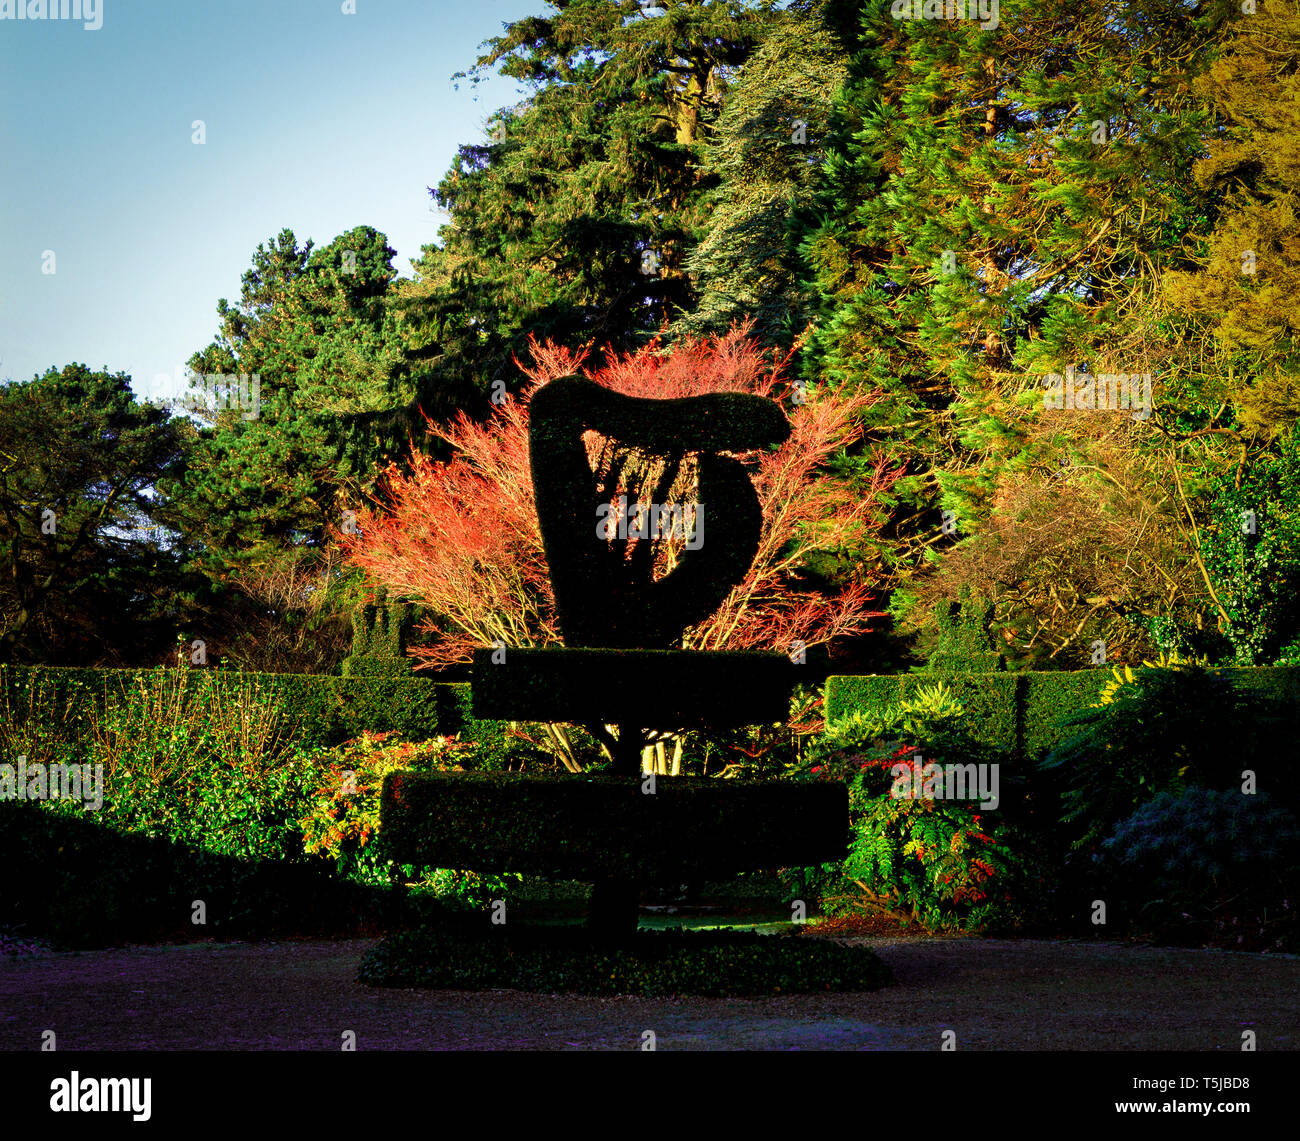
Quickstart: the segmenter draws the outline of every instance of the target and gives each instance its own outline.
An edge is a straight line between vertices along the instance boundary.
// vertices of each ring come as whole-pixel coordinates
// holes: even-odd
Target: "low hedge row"
[[[870,950],[810,937],[763,935],[747,932],[638,932],[628,946],[593,945],[589,932],[581,928],[533,928],[515,925],[492,927],[481,924],[476,929],[454,930],[430,926],[402,932],[384,939],[364,957],[357,980],[372,986],[445,988],[469,990],[511,988],[548,993],[655,996],[690,995],[713,997],[873,991],[893,981],[888,967]]]
[[[285,716],[295,725],[295,740],[305,748],[332,746],[360,735],[363,730],[375,732],[394,730],[411,739],[460,734],[462,739],[495,743],[502,739],[505,727],[499,722],[476,719],[471,712],[470,691],[467,683],[443,683],[420,677],[336,676],[281,674],[244,674],[236,676],[274,695]],[[144,671],[8,665],[0,667],[0,717],[20,717],[26,712],[51,711],[74,732],[87,732],[92,709],[102,710],[108,698],[128,691]],[[190,669],[186,683],[193,688],[202,685],[209,670]]]
[[[972,735],[1014,759],[1036,763],[1072,732],[1061,725],[1061,719],[1095,702],[1113,676],[1110,668],[1079,671],[1004,673],[945,673],[942,678],[962,705]],[[825,710],[828,721],[840,720],[856,711],[877,711],[936,681],[935,675],[917,673],[909,675],[835,675],[826,680]],[[1216,671],[1230,676],[1238,688],[1285,701],[1294,713],[1289,737],[1300,737],[1300,667],[1265,667],[1257,668],[1227,668]]]
[[[333,746],[363,733],[395,730],[411,740],[453,734],[490,746],[504,743],[505,721],[474,716],[469,684],[437,682],[421,677],[345,677],[279,674],[245,674],[245,678],[276,695],[286,715],[296,724],[295,740],[304,747]],[[1065,737],[1059,719],[1094,702],[1113,675],[1108,668],[1083,671],[945,674],[943,678],[965,709],[978,738],[1019,759],[1038,761]],[[131,687],[142,671],[10,665],[0,666],[0,718],[20,718],[27,712],[65,722],[73,733],[88,731],[90,711]],[[825,686],[825,716],[836,721],[856,710],[878,710],[935,681],[932,675],[833,675]],[[1296,712],[1295,735],[1300,737],[1300,667],[1222,669],[1240,687],[1285,700]],[[207,671],[192,670],[187,684],[200,685]],[[656,700],[646,697],[647,716]],[[490,677],[491,665],[478,667]]]

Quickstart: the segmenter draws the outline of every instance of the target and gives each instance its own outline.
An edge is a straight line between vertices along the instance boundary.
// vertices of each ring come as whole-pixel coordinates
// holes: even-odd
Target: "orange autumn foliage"
[[[517,362],[530,381],[519,398],[506,400],[483,425],[462,414],[445,429],[430,425],[430,431],[453,445],[456,457],[443,464],[415,452],[406,473],[391,465],[381,480],[375,505],[358,513],[358,533],[338,537],[350,561],[387,586],[390,596],[416,600],[443,617],[446,630],[427,622],[420,630],[433,640],[411,651],[421,669],[468,661],[473,650],[500,640],[508,646],[541,646],[560,642],[529,469],[528,411],[530,396],[551,380],[576,373],[625,395],[665,399],[733,390],[787,400],[792,436],[778,449],[741,456],[748,464],[765,517],[759,550],[748,573],[711,617],[686,631],[681,646],[688,649],[790,649],[796,641],[810,647],[863,632],[876,616],[870,583],[856,582],[830,592],[798,589],[798,572],[809,549],[832,550],[867,540],[876,529],[875,502],[896,477],[879,458],[864,494],[826,473],[825,462],[861,437],[854,419],[875,397],[812,389],[801,403],[790,403],[789,358],[777,361],[752,341],[746,324],[715,340],[688,340],[665,352],[657,340],[590,373],[582,369],[587,354],[532,340],[530,363]],[[603,445],[596,433],[588,433],[588,449],[594,463]],[[675,553],[668,542],[656,569],[670,565]]]

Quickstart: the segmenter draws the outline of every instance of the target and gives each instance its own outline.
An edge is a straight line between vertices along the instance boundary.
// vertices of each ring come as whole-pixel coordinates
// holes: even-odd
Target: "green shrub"
[[[487,926],[481,923],[477,929],[420,928],[391,935],[367,953],[358,972],[359,982],[375,986],[480,989],[512,988],[546,993],[657,996],[678,994],[723,997],[801,993],[852,992],[876,990],[892,981],[888,969],[871,951],[808,937],[767,936],[743,932],[707,932],[640,931],[628,946],[595,945],[584,928],[532,928],[517,925]]]
[[[999,801],[1018,797],[1018,786],[998,752],[975,740],[964,728],[963,709],[943,683],[919,689],[911,699],[873,715],[858,712],[835,723],[807,750],[808,778],[845,781],[849,787],[851,834],[849,853],[843,864],[794,871],[788,882],[790,891],[821,894],[823,909],[833,914],[869,906],[908,911],[913,919],[929,927],[970,929],[1015,924],[1035,908],[1049,878],[1028,864],[1029,837],[1008,823],[1003,805],[984,811],[977,801],[895,797],[895,779],[903,777],[910,783],[918,765],[951,763],[999,766]],[[845,892],[853,884],[861,893]]]
[[[987,672],[946,673],[942,679],[965,709],[970,735],[1012,760],[1038,762],[1064,736],[1057,722],[1095,700],[1109,675],[1100,670],[1013,673]],[[828,722],[840,721],[858,711],[879,715],[882,711],[909,699],[933,678],[924,674],[884,676],[831,676],[826,683],[826,715]]]
[[[65,687],[62,691],[50,674],[29,670],[12,671],[0,666],[0,762],[13,763],[18,756],[25,756],[30,762],[51,763],[75,763],[81,761],[79,736],[84,735],[89,726],[87,714],[94,704],[84,691],[79,695]]]
[[[1206,940],[1230,947],[1248,945],[1248,949],[1295,949],[1297,942],[1296,872],[1300,864],[1300,826],[1292,813],[1270,802],[1266,794],[1251,795],[1193,787],[1178,793],[1163,791],[1119,824],[1102,844],[1104,861],[1112,868],[1118,893],[1132,908],[1136,925],[1166,938]]]
[[[273,694],[254,676],[183,669],[144,671],[123,675],[130,682],[81,707],[85,725],[80,742],[62,744],[81,764],[102,766],[103,804],[89,813],[78,800],[54,800],[12,805],[0,821],[0,845],[10,860],[30,860],[32,851],[44,853],[37,881],[45,897],[21,889],[10,893],[15,911],[62,942],[82,944],[194,932],[187,917],[192,900],[201,899],[211,915],[205,931],[244,931],[259,923],[277,924],[288,906],[272,884],[302,873],[292,891],[304,898],[318,898],[328,887],[304,866],[298,818],[310,783],[311,766],[292,748],[293,725],[282,716]]]
[[[274,695],[253,675],[228,675],[204,670],[193,684],[186,669],[141,672],[126,693],[110,697],[103,712],[92,712],[87,761],[104,766],[105,801],[97,822],[124,832],[162,837],[177,843],[243,859],[294,859],[302,855],[297,823],[310,776],[310,767],[292,749],[293,724],[283,716]],[[66,804],[63,811],[78,811],[75,805]]]
[[[1117,683],[1109,688],[1098,703],[1063,720],[1063,727],[1071,734],[1041,763],[1044,771],[1059,771],[1064,780],[1062,821],[1076,826],[1075,849],[1095,844],[1140,806],[1163,791],[1176,792],[1193,785],[1211,789],[1239,788],[1248,769],[1281,788],[1285,779],[1275,751],[1285,713],[1267,696],[1237,688],[1230,675],[1194,666],[1115,672]]]
[[[341,876],[362,884],[381,885],[414,880],[420,888],[445,902],[462,907],[476,907],[501,896],[518,877],[483,876],[466,870],[424,867],[399,862],[380,827],[380,804],[383,779],[393,772],[439,772],[459,767],[476,752],[474,743],[443,737],[417,743],[392,740],[392,734],[367,734],[314,758],[319,782],[301,824],[306,852],[330,857]]]
[[[427,868],[420,872],[421,878],[417,890],[429,894],[445,906],[464,911],[479,912],[497,900],[505,899],[525,878],[511,873],[500,874],[482,873],[464,869]]]
[[[380,784],[386,769],[373,763],[386,758],[433,770],[458,747],[445,736],[419,745],[385,741],[392,733],[366,734],[336,750],[303,750],[295,738],[296,720],[276,677],[184,668],[98,674],[104,692],[78,691],[53,671],[8,676],[0,692],[22,719],[5,723],[9,744],[25,747],[29,763],[56,760],[103,766],[103,805],[93,813],[72,799],[16,804],[0,816],[0,849],[16,868],[17,851],[40,850],[44,858],[29,871],[34,888],[8,892],[9,918],[72,945],[193,935],[188,905],[203,899],[211,918],[201,932],[356,930],[375,916],[407,905],[380,889],[405,877],[426,882],[421,898],[476,905],[504,883],[451,872],[434,881],[434,869],[393,868],[373,840]],[[71,709],[64,721],[81,730],[75,739],[41,730],[41,710],[59,709],[61,699]],[[349,766],[360,776],[361,801],[331,803],[323,788],[336,793]],[[331,835],[324,825],[330,807],[345,809]],[[87,867],[95,869],[93,888],[85,878]],[[315,900],[318,915],[302,902]]]
[[[454,765],[458,752],[462,757],[466,747],[450,738],[438,738],[417,744],[392,739],[392,733],[363,733],[359,738],[313,757],[318,780],[307,812],[301,819],[304,847],[309,854],[328,856],[342,875],[362,882],[379,884],[392,882],[398,871],[379,837],[380,823],[379,805],[383,779],[390,772],[411,770],[434,771]]]

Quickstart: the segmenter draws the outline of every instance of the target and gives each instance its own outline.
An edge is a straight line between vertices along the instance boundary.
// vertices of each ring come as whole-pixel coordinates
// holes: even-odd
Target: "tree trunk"
[[[641,732],[637,728],[627,725],[620,725],[617,739],[611,751],[613,775],[638,779],[640,775],[642,750],[644,746]]]
[[[588,928],[596,938],[614,941],[630,941],[636,932],[639,910],[640,884],[625,878],[604,876],[594,880],[588,908]],[[639,728],[624,724],[618,726],[618,736],[612,751],[612,774],[639,782],[641,778],[643,735]]]
[[[630,941],[635,935],[639,915],[640,893],[639,885],[633,881],[621,878],[603,877],[594,882],[589,900],[588,913],[588,928],[594,937],[608,941],[623,942]]]

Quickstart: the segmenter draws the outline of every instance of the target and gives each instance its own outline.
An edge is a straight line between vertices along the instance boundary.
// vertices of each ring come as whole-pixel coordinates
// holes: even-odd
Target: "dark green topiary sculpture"
[[[792,784],[770,781],[732,781],[687,777],[659,780],[654,796],[643,794],[637,783],[602,775],[571,774],[555,777],[515,773],[435,773],[401,784],[401,794],[386,802],[385,831],[403,838],[403,857],[419,865],[585,879],[596,869],[630,880],[669,882],[717,879],[762,867],[781,867],[833,861],[844,853],[844,838],[835,830],[834,821],[848,819],[848,791],[843,783],[823,782]],[[472,832],[464,827],[465,819],[481,822]]]
[[[627,397],[575,376],[549,382],[531,398],[530,447],[535,500],[565,648],[529,649],[498,646],[476,652],[472,677],[473,713],[483,719],[579,722],[605,746],[613,762],[610,773],[558,782],[521,777],[512,784],[439,781],[428,775],[395,772],[385,780],[381,812],[386,841],[399,858],[486,870],[501,866],[594,879],[588,922],[595,932],[622,938],[636,933],[640,885],[654,874],[680,876],[693,866],[729,871],[842,858],[847,842],[847,792],[841,787],[828,796],[786,785],[695,788],[685,780],[660,796],[640,786],[640,759],[649,731],[784,721],[798,670],[784,654],[673,650],[685,630],[713,612],[747,573],[759,546],[763,521],[759,500],[741,462],[719,453],[748,451],[784,442],[791,427],[777,404],[752,394],[722,393],[668,400]],[[622,544],[600,521],[632,496],[635,479],[647,485],[653,512],[692,513],[694,526],[675,566],[656,581],[653,576],[657,527]],[[694,503],[667,504],[690,458],[696,479]],[[609,442],[593,471],[583,434],[593,429]],[[588,836],[577,835],[582,819],[592,819]]]
[[[394,604],[387,601],[386,590],[381,586],[374,601],[357,605],[352,612],[353,645],[350,654],[342,663],[341,672],[344,677],[378,676],[383,677],[410,676],[413,672],[406,650],[406,639],[415,617],[410,604]]]
[[[963,586],[957,603],[941,602],[935,606],[934,613],[939,629],[939,647],[928,659],[927,670],[940,673],[969,672],[1001,672],[1006,670],[1005,656],[998,651],[989,630],[993,612],[992,604],[985,600],[973,599],[969,586]]]
[[[746,573],[758,549],[762,523],[761,508],[746,471],[738,461],[715,453],[744,451],[780,443],[789,436],[790,424],[774,402],[747,394],[723,393],[673,400],[640,399],[619,394],[576,376],[550,382],[532,398],[530,413],[531,466],[539,519],[564,642],[571,647],[669,648],[685,629],[711,614]],[[699,455],[698,510],[710,518],[709,536],[697,551],[686,550],[679,565],[661,580],[652,583],[648,543],[642,546],[640,558],[628,560],[597,531],[598,507],[610,504],[619,472],[591,472],[582,433],[590,428],[647,453],[673,461],[651,502],[662,502],[670,489],[680,460],[690,452]]]
[[[628,397],[574,375],[550,382],[531,398],[530,455],[536,503],[562,634],[569,650],[479,651],[474,658],[474,716],[514,720],[571,720],[581,724],[608,749],[617,774],[636,776],[647,728],[678,729],[710,723],[749,724],[784,720],[796,673],[783,654],[746,653],[743,666],[719,657],[711,669],[699,653],[669,652],[686,628],[709,616],[746,574],[757,551],[762,525],[761,506],[743,465],[719,451],[743,451],[784,442],[791,428],[775,402],[740,392],[667,400]],[[698,468],[698,488],[693,508],[699,549],[684,551],[677,567],[658,581],[652,579],[653,547],[647,540],[629,550],[602,533],[602,510],[607,522],[633,453],[665,461],[650,502],[663,506],[689,454]],[[590,429],[620,444],[604,467],[593,472],[582,437]],[[674,691],[666,709],[645,698],[650,675]],[[640,717],[620,708],[633,693],[642,706]],[[616,737],[605,728],[611,721],[621,726]]]
[[[624,725],[653,724],[686,728],[733,727],[782,721],[788,713],[789,698],[798,667],[782,654],[756,652],[644,650],[546,648],[542,649],[509,649],[504,662],[493,664],[494,650],[476,651],[472,695],[474,716],[483,719],[588,723],[596,711],[607,721]],[[598,709],[593,709],[593,691],[600,694]],[[602,726],[588,726],[599,740]]]

